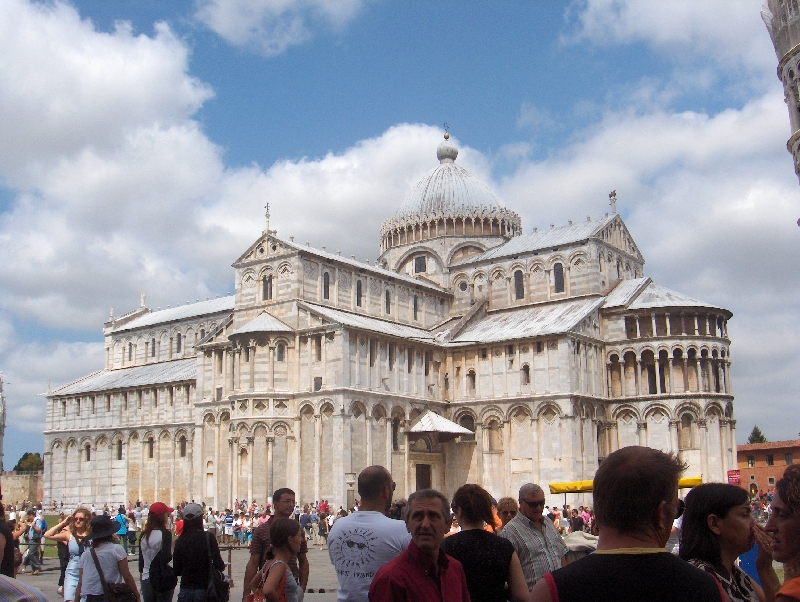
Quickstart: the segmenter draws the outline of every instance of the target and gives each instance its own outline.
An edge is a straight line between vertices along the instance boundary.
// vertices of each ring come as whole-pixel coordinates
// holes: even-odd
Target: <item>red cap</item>
[[[149,514],[156,515],[173,512],[174,509],[169,507],[165,504],[161,502],[155,502],[149,506]]]

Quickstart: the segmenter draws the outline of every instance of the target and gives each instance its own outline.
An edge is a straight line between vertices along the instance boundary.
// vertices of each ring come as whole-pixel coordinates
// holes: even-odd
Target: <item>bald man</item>
[[[359,511],[338,519],[334,522],[328,538],[329,552],[332,563],[336,569],[339,586],[337,597],[338,602],[367,602],[369,588],[375,574],[380,567],[397,556],[407,548],[411,538],[404,522],[386,517],[393,499],[394,484],[391,475],[384,467],[376,465],[365,469],[358,475],[358,492],[362,502]]]

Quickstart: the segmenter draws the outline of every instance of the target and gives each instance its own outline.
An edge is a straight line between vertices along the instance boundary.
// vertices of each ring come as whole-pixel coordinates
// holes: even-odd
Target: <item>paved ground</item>
[[[308,586],[308,592],[305,596],[304,602],[334,602],[336,598],[337,581],[334,569],[329,560],[327,549],[323,550],[316,546],[311,546],[309,552],[310,576]],[[60,602],[64,598],[57,593],[57,584],[59,576],[59,567],[57,559],[45,559],[44,569],[37,577],[29,574],[17,575],[20,580],[41,590],[50,602]],[[234,583],[230,602],[239,602],[242,594],[242,584],[245,567],[250,556],[246,549],[235,549],[230,552],[230,556],[232,569],[231,573]],[[131,556],[131,566],[138,583],[138,577],[136,565],[134,561],[135,557]],[[222,551],[223,559],[228,561],[228,551]],[[177,601],[177,589],[173,598]],[[322,589],[326,593],[318,593]]]

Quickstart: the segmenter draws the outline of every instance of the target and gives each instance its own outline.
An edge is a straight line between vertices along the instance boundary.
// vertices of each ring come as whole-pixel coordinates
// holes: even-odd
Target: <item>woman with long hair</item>
[[[445,538],[442,544],[445,552],[459,561],[463,565],[471,600],[475,602],[501,602],[506,600],[509,592],[512,602],[525,602],[528,598],[528,589],[519,559],[511,542],[485,530],[487,524],[494,530],[494,515],[492,511],[492,498],[486,490],[475,484],[468,484],[459,488],[453,497],[452,508],[462,530]]]
[[[787,467],[782,478],[778,480],[771,506],[771,512],[768,520],[765,529],[772,537],[772,545],[773,559],[784,564],[784,583],[777,593],[776,602],[800,602],[800,465],[794,464]]]
[[[119,527],[118,523],[105,515],[100,515],[91,519],[90,524],[91,532],[84,538],[90,542],[91,547],[86,549],[80,557],[78,585],[75,590],[74,599],[79,600],[83,595],[87,602],[96,602],[106,600],[103,583],[103,577],[108,585],[124,583],[129,587],[137,602],[142,602],[139,593],[129,568],[127,554],[123,548],[118,542],[117,532]],[[98,563],[103,572],[102,578],[97,568]]]
[[[778,579],[772,566],[772,554],[769,537],[755,522],[751,516],[749,498],[746,490],[736,486],[722,483],[706,483],[693,488],[685,497],[685,510],[683,515],[679,553],[680,557],[714,576],[733,602],[773,602],[778,586]],[[762,586],[756,583],[736,565],[736,559],[751,549],[754,541],[758,541],[759,549],[756,565]]]
[[[80,557],[84,550],[84,541],[90,530],[91,511],[84,507],[78,507],[73,513],[44,533],[44,538],[67,545],[68,551],[68,558],[64,573],[63,590],[64,602],[75,600],[75,592],[79,578]]]
[[[288,566],[291,557],[299,552],[303,539],[300,522],[287,518],[278,518],[270,520],[270,542],[271,546],[267,553],[267,560],[262,569],[254,578],[250,584],[250,590],[256,591],[260,588],[262,593],[269,602],[297,602],[301,593],[300,588]]]
[[[175,588],[164,592],[156,592],[151,585],[149,572],[151,564],[158,553],[164,549],[165,555],[165,562],[169,562],[172,557],[172,539],[168,524],[169,516],[174,509],[161,502],[156,502],[150,505],[147,520],[143,529],[140,541],[138,559],[142,595],[144,602],[171,602]]]
[[[216,538],[203,530],[203,508],[198,504],[192,503],[185,506],[183,510],[184,524],[182,532],[175,543],[173,558],[173,565],[176,575],[181,577],[178,602],[204,602],[210,577],[209,570],[209,552],[215,567],[219,570],[224,570],[225,564],[221,556]],[[230,582],[231,589],[234,583]]]

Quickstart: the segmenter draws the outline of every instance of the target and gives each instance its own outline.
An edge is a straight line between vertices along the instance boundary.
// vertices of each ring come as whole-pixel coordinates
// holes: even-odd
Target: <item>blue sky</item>
[[[790,131],[774,54],[756,2],[738,1],[589,0],[577,2],[414,3],[373,0],[81,1],[61,3],[8,0],[0,5],[0,56],[14,58],[0,62],[0,368],[7,382],[6,469],[26,451],[42,451],[43,392],[102,366],[102,324],[112,306],[117,315],[136,307],[142,291],[153,308],[232,291],[232,262],[260,233],[266,201],[279,234],[374,260],[379,224],[396,210],[411,185],[433,166],[444,121],[460,148],[459,162],[486,180],[504,202],[522,215],[524,231],[606,213],[608,192],[616,188],[621,212],[647,261],[644,271],[660,284],[731,309],[733,377],[740,442],[757,422],[769,439],[795,438],[799,430],[795,376],[800,368],[800,288],[798,284],[800,192],[785,145]]]

